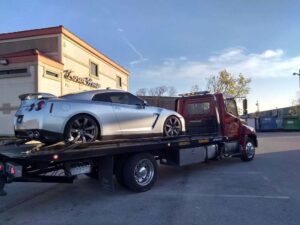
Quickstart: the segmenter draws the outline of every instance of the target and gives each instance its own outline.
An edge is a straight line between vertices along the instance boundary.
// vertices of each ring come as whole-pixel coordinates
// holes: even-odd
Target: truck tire
[[[154,184],[157,178],[157,163],[152,154],[142,153],[140,154],[134,155],[127,160],[124,165],[123,172],[123,180],[126,187],[131,190],[135,192],[144,192],[150,190]]]
[[[251,140],[253,139],[248,138],[245,145],[245,149],[242,150],[241,155],[241,160],[244,161],[250,161],[254,158],[255,154],[255,146],[253,141]]]

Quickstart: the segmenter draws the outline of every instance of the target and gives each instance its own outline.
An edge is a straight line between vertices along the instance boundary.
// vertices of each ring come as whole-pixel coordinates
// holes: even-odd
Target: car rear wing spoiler
[[[19,98],[21,101],[26,100],[34,100],[45,99],[56,98],[56,96],[49,93],[26,93],[28,94],[23,94],[19,96]]]

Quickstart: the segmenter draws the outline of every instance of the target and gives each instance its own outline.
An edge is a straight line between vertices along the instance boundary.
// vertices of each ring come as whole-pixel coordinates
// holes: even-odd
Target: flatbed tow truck
[[[183,166],[226,157],[239,157],[244,161],[250,161],[254,158],[257,141],[255,131],[246,125],[238,118],[234,99],[226,97],[220,94],[197,93],[183,96],[176,101],[176,110],[185,117],[188,133],[175,137],[156,137],[112,140],[78,144],[66,145],[62,142],[50,145],[28,142],[28,140],[21,140],[4,143],[0,147],[0,195],[5,196],[5,185],[14,182],[70,183],[74,182],[78,175],[85,174],[92,178],[98,179],[104,190],[114,191],[114,177],[122,185],[135,192],[142,192],[151,189],[157,178],[157,160],[161,164],[173,166]]]

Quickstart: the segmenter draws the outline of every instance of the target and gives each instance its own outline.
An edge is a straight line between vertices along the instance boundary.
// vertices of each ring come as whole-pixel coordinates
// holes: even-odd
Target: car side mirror
[[[145,109],[146,105],[147,107],[148,105],[147,101],[143,101],[143,102],[139,104],[135,104],[139,107],[137,108],[144,109]]]
[[[149,106],[148,102],[145,100],[143,102],[144,107],[145,106]]]

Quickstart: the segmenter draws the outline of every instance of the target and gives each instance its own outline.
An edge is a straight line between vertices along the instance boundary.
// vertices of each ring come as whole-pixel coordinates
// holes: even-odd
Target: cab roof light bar
[[[195,92],[187,93],[179,94],[179,96],[183,97],[196,96],[201,95],[205,95],[210,93],[210,91],[201,91],[199,92]]]

